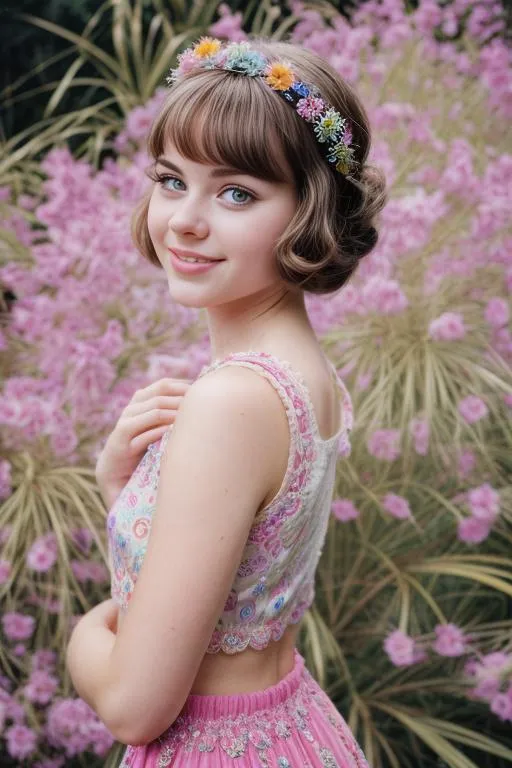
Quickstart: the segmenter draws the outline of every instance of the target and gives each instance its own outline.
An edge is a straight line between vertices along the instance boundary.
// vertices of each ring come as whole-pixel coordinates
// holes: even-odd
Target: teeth
[[[189,257],[179,257],[180,260],[191,263],[210,263],[209,260],[202,260]]]

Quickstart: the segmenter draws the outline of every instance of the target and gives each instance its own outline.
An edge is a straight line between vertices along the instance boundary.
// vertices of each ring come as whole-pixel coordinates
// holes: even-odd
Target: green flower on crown
[[[336,170],[344,174],[349,172],[354,161],[354,153],[353,148],[348,146],[341,141],[330,148],[329,154],[327,156],[328,161],[335,164]]]
[[[313,128],[319,142],[324,143],[324,142],[339,138],[339,134],[342,134],[345,122],[345,121],[335,109],[330,108],[320,117],[318,122]]]

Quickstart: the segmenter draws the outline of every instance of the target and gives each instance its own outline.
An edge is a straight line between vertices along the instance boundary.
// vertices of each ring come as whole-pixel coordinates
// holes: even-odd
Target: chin
[[[204,309],[211,305],[211,298],[206,295],[205,292],[190,290],[181,290],[175,285],[171,283],[169,286],[169,294],[173,302],[187,308],[196,309]]]

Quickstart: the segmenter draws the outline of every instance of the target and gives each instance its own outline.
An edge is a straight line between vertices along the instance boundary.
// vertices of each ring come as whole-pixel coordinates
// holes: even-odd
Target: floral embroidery
[[[281,768],[320,768],[369,768],[363,753],[347,724],[327,695],[304,666],[297,688],[283,701],[269,708],[263,708],[249,714],[227,715],[211,718],[194,715],[184,709],[169,729],[147,747],[127,747],[120,768],[129,768],[136,759],[137,751],[149,748],[155,754],[151,764],[161,768],[172,766],[176,760],[178,765],[186,764],[185,755],[193,761],[194,755],[205,754],[205,766],[215,765],[215,753],[228,757],[235,761],[239,758],[243,759],[242,765],[259,766],[273,768],[276,764]],[[288,741],[298,742],[305,739],[318,756],[313,763],[293,763],[285,755]],[[328,744],[320,742],[317,725],[319,719],[323,721],[331,735]]]
[[[284,479],[280,490],[271,502],[255,516],[235,579],[208,646],[207,653],[238,653],[249,646],[257,650],[282,637],[287,625],[299,622],[313,601],[315,573],[328,524],[338,454],[347,455],[350,451],[349,432],[353,425],[352,404],[344,384],[338,379],[342,396],[344,423],[341,432],[327,441],[320,437],[309,391],[299,372],[293,370],[289,364],[263,352],[236,353],[203,368],[200,376],[223,365],[236,364],[256,370],[272,384],[282,399],[288,418],[290,433],[290,451]],[[107,520],[113,598],[118,602],[122,611],[126,609],[142,565],[150,533],[152,516],[155,509],[161,458],[171,431],[170,427],[161,439],[150,446],[110,511]]]

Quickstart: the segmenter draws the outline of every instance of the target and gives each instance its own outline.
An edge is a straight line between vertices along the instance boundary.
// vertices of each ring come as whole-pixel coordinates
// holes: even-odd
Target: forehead
[[[182,155],[174,143],[169,139],[164,146],[164,153],[156,159],[158,163],[172,171],[181,173],[190,171],[194,172],[198,172],[209,178],[222,180],[224,178],[236,175],[247,175],[258,179],[262,182],[271,184],[276,182],[254,174],[247,170],[233,165],[211,163],[211,161],[205,162]]]
[[[293,171],[287,156],[283,128],[268,109],[268,95],[248,78],[236,77],[230,79],[213,77],[210,81],[193,82],[201,80],[200,76],[178,85],[171,93],[159,118],[156,122],[150,138],[149,149],[155,159],[162,156],[170,157],[174,150],[184,158],[213,168],[228,167],[264,180],[285,183],[294,181]]]

